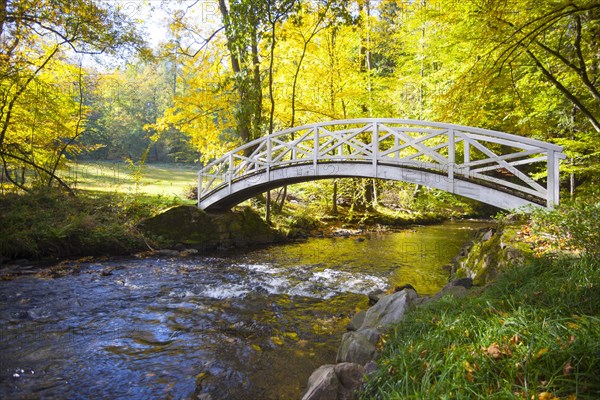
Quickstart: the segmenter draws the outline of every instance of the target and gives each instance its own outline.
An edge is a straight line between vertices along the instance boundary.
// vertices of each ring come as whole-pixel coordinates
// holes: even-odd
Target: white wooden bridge
[[[559,203],[559,160],[564,157],[561,147],[541,141],[496,131],[450,124],[398,119],[356,119],[324,122],[291,128],[265,136],[239,147],[207,165],[199,172],[198,207],[207,210],[224,210],[268,190],[289,184],[313,180],[340,177],[357,177],[387,179],[419,184],[453,193],[506,209],[514,209],[530,205],[544,206],[550,208]]]

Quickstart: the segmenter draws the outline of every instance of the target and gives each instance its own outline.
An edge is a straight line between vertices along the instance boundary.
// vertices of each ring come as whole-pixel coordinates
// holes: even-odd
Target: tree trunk
[[[332,205],[332,210],[331,212],[334,216],[338,215],[337,203],[338,191],[338,180],[334,178],[333,185]]]
[[[366,211],[373,211],[374,209],[373,205],[374,193],[374,187],[373,180],[371,179],[363,179],[363,198],[364,206]]]
[[[265,210],[266,212],[265,217],[266,223],[270,225],[271,223],[271,192],[269,189],[266,193],[266,200],[265,205],[266,209]]]

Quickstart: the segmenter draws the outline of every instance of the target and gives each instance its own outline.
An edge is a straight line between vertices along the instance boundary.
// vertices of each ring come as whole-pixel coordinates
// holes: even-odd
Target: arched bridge
[[[551,208],[559,202],[559,160],[564,157],[562,147],[532,139],[501,132],[451,124],[399,119],[356,119],[324,122],[286,129],[258,139],[239,147],[207,165],[199,173],[198,206],[208,211],[226,209],[268,190],[289,184],[319,179],[342,177],[358,177],[388,179],[423,185],[457,194],[505,209],[513,209],[529,205],[539,205]]]

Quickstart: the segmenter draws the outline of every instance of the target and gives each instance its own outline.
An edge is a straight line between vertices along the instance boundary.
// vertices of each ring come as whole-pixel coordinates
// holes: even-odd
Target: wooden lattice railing
[[[371,164],[376,176],[378,165],[391,165],[435,172],[450,179],[472,180],[535,199],[549,207],[559,203],[559,160],[564,157],[562,147],[541,141],[496,131],[457,125],[422,121],[391,119],[355,119],[324,122],[287,129],[258,139],[239,147],[207,165],[199,173],[198,201],[200,205],[202,199],[215,192],[231,186],[236,181],[254,175],[296,165],[314,165],[329,163],[362,163]]]

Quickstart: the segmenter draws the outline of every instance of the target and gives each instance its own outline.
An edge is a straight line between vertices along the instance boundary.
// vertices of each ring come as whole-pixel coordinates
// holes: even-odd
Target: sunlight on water
[[[366,234],[362,237],[316,239],[248,252],[242,255],[177,259],[133,259],[81,265],[81,273],[52,280],[23,277],[0,284],[0,398],[22,399],[37,398],[191,398],[206,392],[216,399],[256,399],[299,398],[312,371],[320,365],[334,361],[340,338],[351,316],[359,309],[367,307],[366,293],[411,282],[420,294],[434,293],[447,281],[448,273],[443,268],[480,224],[466,222],[423,227],[387,234]]]

